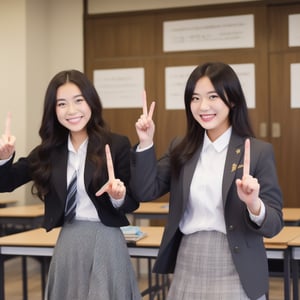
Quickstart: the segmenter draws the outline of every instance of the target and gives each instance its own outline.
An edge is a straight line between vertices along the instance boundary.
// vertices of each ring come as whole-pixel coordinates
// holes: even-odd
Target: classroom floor
[[[22,282],[21,259],[17,257],[18,258],[13,258],[5,262],[5,295],[7,300],[22,300]],[[42,300],[41,292],[40,266],[39,262],[32,258],[29,258],[27,263],[28,267],[28,300]],[[270,280],[270,300],[283,300],[283,281],[281,277],[271,277]],[[147,275],[139,275],[139,285],[141,290],[144,290],[147,286]],[[147,300],[150,298],[146,295],[142,300]]]

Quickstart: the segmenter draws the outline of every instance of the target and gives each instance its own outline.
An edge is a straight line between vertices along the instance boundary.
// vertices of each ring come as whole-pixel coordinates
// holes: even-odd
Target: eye
[[[66,105],[65,101],[57,101],[57,106],[60,107],[64,107]]]
[[[81,103],[82,102],[86,100],[83,98],[76,98],[75,102],[77,103]]]
[[[210,100],[215,100],[219,98],[219,95],[217,94],[211,94],[209,97]]]
[[[191,99],[191,101],[195,102],[200,100],[201,99],[197,96],[195,95],[193,95]]]

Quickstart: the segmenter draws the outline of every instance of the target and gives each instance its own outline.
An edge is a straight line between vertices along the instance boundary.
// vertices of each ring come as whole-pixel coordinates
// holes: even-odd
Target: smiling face
[[[230,125],[229,116],[230,109],[224,102],[220,97],[216,91],[209,78],[205,76],[199,79],[196,84],[192,97],[190,104],[191,111],[194,118],[207,132],[207,134],[211,141],[214,141],[228,129]]]
[[[56,94],[56,112],[57,118],[60,124],[69,130],[72,138],[76,138],[82,141],[86,139],[87,135],[87,131],[86,127],[91,117],[91,111],[90,107],[86,101],[77,85],[71,82],[67,82],[59,87]]]

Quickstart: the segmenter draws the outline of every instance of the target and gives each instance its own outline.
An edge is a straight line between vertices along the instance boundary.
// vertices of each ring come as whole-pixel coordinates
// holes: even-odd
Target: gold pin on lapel
[[[232,172],[236,171],[237,167],[237,164],[233,163],[232,166],[231,172]]]
[[[234,172],[238,169],[243,168],[243,164],[238,165],[235,163],[233,163],[232,166],[231,172]]]

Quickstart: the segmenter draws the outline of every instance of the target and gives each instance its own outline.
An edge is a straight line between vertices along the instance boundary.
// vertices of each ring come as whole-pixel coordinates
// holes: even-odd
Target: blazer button
[[[238,246],[234,246],[233,250],[235,254],[236,253],[239,253],[240,251],[239,247]]]
[[[233,231],[234,229],[234,225],[229,225],[228,228],[229,231]]]

